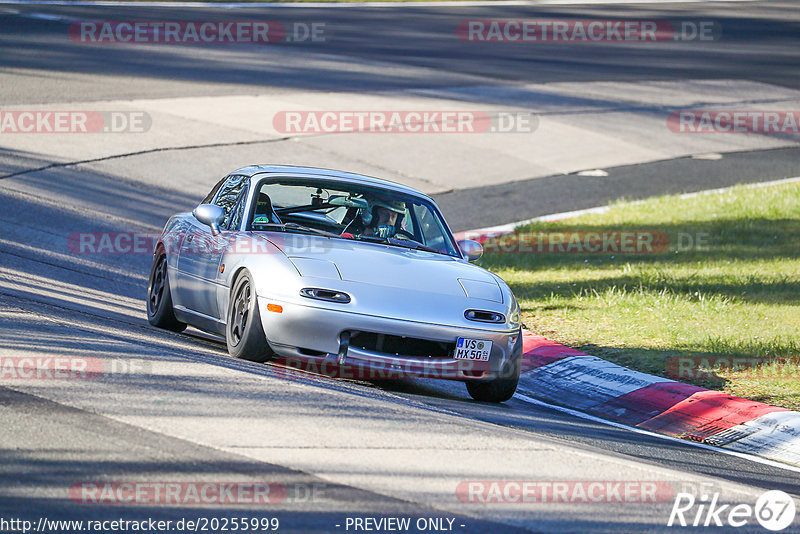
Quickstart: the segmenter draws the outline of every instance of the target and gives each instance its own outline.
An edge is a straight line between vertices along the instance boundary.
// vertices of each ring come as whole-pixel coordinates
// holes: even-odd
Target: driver
[[[398,229],[397,226],[400,222],[401,216],[405,214],[406,208],[404,201],[394,200],[389,200],[375,199],[370,202],[370,208],[367,214],[362,215],[365,225],[365,229],[363,235],[385,238],[395,237]]]

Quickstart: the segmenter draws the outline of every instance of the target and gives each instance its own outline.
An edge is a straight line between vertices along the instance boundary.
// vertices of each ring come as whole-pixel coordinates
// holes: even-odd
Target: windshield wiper
[[[304,231],[328,237],[342,238],[341,235],[309,227],[292,222],[286,223],[254,223],[253,226],[272,227],[280,228],[284,230],[295,230]]]
[[[419,250],[436,253],[441,253],[440,251],[427,246],[420,243],[416,241],[410,240],[387,239],[387,243],[393,245],[408,248],[415,250]]]
[[[357,239],[376,243],[385,244],[407,248],[414,250],[419,250],[441,254],[440,251],[427,246],[412,240],[395,239],[389,238],[384,238],[376,236],[366,236],[362,235],[357,237]]]
[[[383,238],[376,236],[372,236],[358,235],[354,237],[356,238],[354,239],[359,240],[366,241],[375,243],[386,244],[387,242],[387,238]]]

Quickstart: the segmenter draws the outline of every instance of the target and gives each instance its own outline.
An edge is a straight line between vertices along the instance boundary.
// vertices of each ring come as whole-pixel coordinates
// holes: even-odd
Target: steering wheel
[[[412,240],[416,240],[415,236],[409,232],[403,229],[396,229],[395,234],[396,236],[400,235]]]

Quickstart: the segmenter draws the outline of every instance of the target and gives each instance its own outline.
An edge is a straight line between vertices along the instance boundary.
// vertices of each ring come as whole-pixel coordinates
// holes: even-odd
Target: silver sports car
[[[310,363],[314,369],[348,368],[361,370],[357,377],[370,378],[413,376],[464,381],[473,399],[500,403],[513,396],[519,379],[522,342],[519,304],[507,285],[497,276],[471,263],[482,255],[482,245],[473,241],[456,241],[433,200],[410,187],[379,179],[326,169],[269,165],[244,167],[221,179],[195,210],[170,217],[157,244],[148,287],[148,320],[154,326],[181,332],[188,325],[225,336],[230,355],[259,362],[271,359]]]

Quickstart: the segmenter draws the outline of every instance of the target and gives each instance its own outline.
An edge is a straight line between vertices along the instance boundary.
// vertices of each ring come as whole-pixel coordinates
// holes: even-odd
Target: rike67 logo
[[[763,493],[757,500],[754,506],[747,504],[719,504],[719,493],[714,493],[710,500],[708,495],[703,495],[697,499],[694,494],[681,492],[677,494],[666,526],[697,527],[719,527],[728,526],[738,528],[752,523],[753,519],[762,527],[770,531],[782,531],[794,523],[796,511],[796,506],[792,497],[783,491],[774,490]]]

